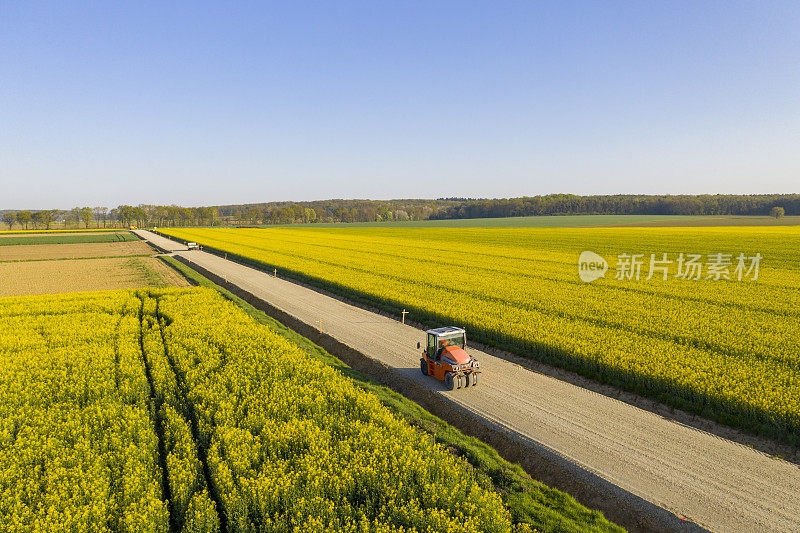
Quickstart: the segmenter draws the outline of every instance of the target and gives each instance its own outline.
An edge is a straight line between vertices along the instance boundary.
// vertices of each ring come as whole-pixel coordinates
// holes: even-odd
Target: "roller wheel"
[[[473,386],[477,386],[478,382],[478,377],[480,376],[476,373],[472,373],[471,384]]]
[[[456,388],[461,389],[464,383],[464,377],[463,375],[460,375],[456,376]]]
[[[469,373],[464,376],[464,387],[466,388],[472,385],[473,373]]]
[[[455,384],[454,377],[452,373],[446,373],[444,381],[446,386],[448,390],[454,390],[455,386]]]
[[[423,360],[421,360],[421,370],[422,374],[427,376],[428,374],[428,365],[427,361]]]

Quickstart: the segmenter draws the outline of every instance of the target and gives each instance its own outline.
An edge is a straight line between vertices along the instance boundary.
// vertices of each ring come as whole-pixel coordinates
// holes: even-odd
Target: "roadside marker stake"
[[[275,267],[274,272],[274,277],[277,277],[277,270]]]

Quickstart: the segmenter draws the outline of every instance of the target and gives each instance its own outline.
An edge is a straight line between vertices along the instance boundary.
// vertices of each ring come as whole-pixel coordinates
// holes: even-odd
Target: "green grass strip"
[[[111,233],[83,235],[37,235],[4,237],[0,237],[0,246],[29,245],[54,244],[102,243],[115,242],[127,242],[141,240],[138,236],[129,232],[123,232],[121,233]]]
[[[0,230],[0,235],[37,235],[48,234],[71,233],[93,233],[114,232],[118,233],[128,231],[128,228],[112,227],[106,228],[86,228],[54,229],[32,229]]]

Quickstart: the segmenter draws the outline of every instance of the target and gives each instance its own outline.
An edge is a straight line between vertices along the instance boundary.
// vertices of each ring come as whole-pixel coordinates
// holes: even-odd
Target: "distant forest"
[[[384,201],[362,200],[331,200],[307,202],[278,202],[255,204],[216,206],[220,216],[266,224],[283,224],[295,222],[365,222],[405,220],[489,218],[525,216],[610,214],[623,215],[633,214],[648,215],[768,215],[773,207],[783,207],[786,215],[800,215],[800,194],[748,195],[614,195],[584,196],[561,194],[502,199],[441,198],[436,200],[396,200]]]
[[[444,208],[431,217],[439,219],[474,218],[491,218],[520,216],[608,214],[619,215],[768,215],[773,207],[783,207],[787,215],[800,215],[800,194],[746,195],[606,195],[584,196],[556,194],[552,195],[505,199],[469,200]]]
[[[122,205],[110,210],[105,207],[77,207],[71,210],[2,211],[2,221],[11,228],[87,227],[116,227],[132,225],[182,226],[251,225],[305,223],[372,222],[482,218],[496,218],[526,216],[610,214],[617,215],[769,215],[775,207],[782,208],[785,215],[800,215],[800,194],[746,195],[608,195],[585,196],[554,194],[550,195],[504,199],[478,199],[460,198],[377,200],[339,199],[305,202],[276,202],[197,207],[150,205]]]

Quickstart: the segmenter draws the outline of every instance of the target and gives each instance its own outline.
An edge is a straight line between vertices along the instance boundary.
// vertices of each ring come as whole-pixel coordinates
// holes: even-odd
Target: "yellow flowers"
[[[214,293],[205,289],[125,291],[0,299],[0,524],[14,531],[212,532],[226,522],[230,531],[510,531],[510,519],[498,495],[479,488],[467,465],[392,415],[379,401]]]
[[[60,310],[56,298],[5,298],[0,308],[0,524],[13,524],[10,530],[23,532],[68,531],[167,531],[167,507],[161,496],[156,459],[157,439],[152,427],[146,401],[147,382],[135,348],[138,342],[138,320],[127,320],[123,312],[132,296],[128,291],[64,297],[64,308]]]
[[[200,422],[200,442],[208,442],[208,464],[233,531],[246,531],[268,524],[282,524],[281,530],[358,531],[361,523],[369,523],[372,530],[383,524],[399,530],[464,531],[507,531],[511,524],[498,496],[480,489],[463,464],[391,415],[372,395],[367,394],[266,327],[255,324],[237,308],[210,292],[173,292],[158,299],[169,354],[178,375],[185,376],[185,390]]]
[[[773,436],[800,443],[800,296],[800,229],[796,227],[704,228],[495,228],[189,229],[164,230],[169,234],[254,261],[314,284],[394,311],[411,310],[411,318],[434,324],[465,324],[472,338],[529,355],[697,412]],[[672,275],[668,279],[614,280],[614,265],[618,254],[637,254],[676,257],[681,253],[763,256],[758,281],[681,280]],[[605,278],[589,284],[581,282],[576,271],[579,253],[591,250],[608,259],[611,269]]]

